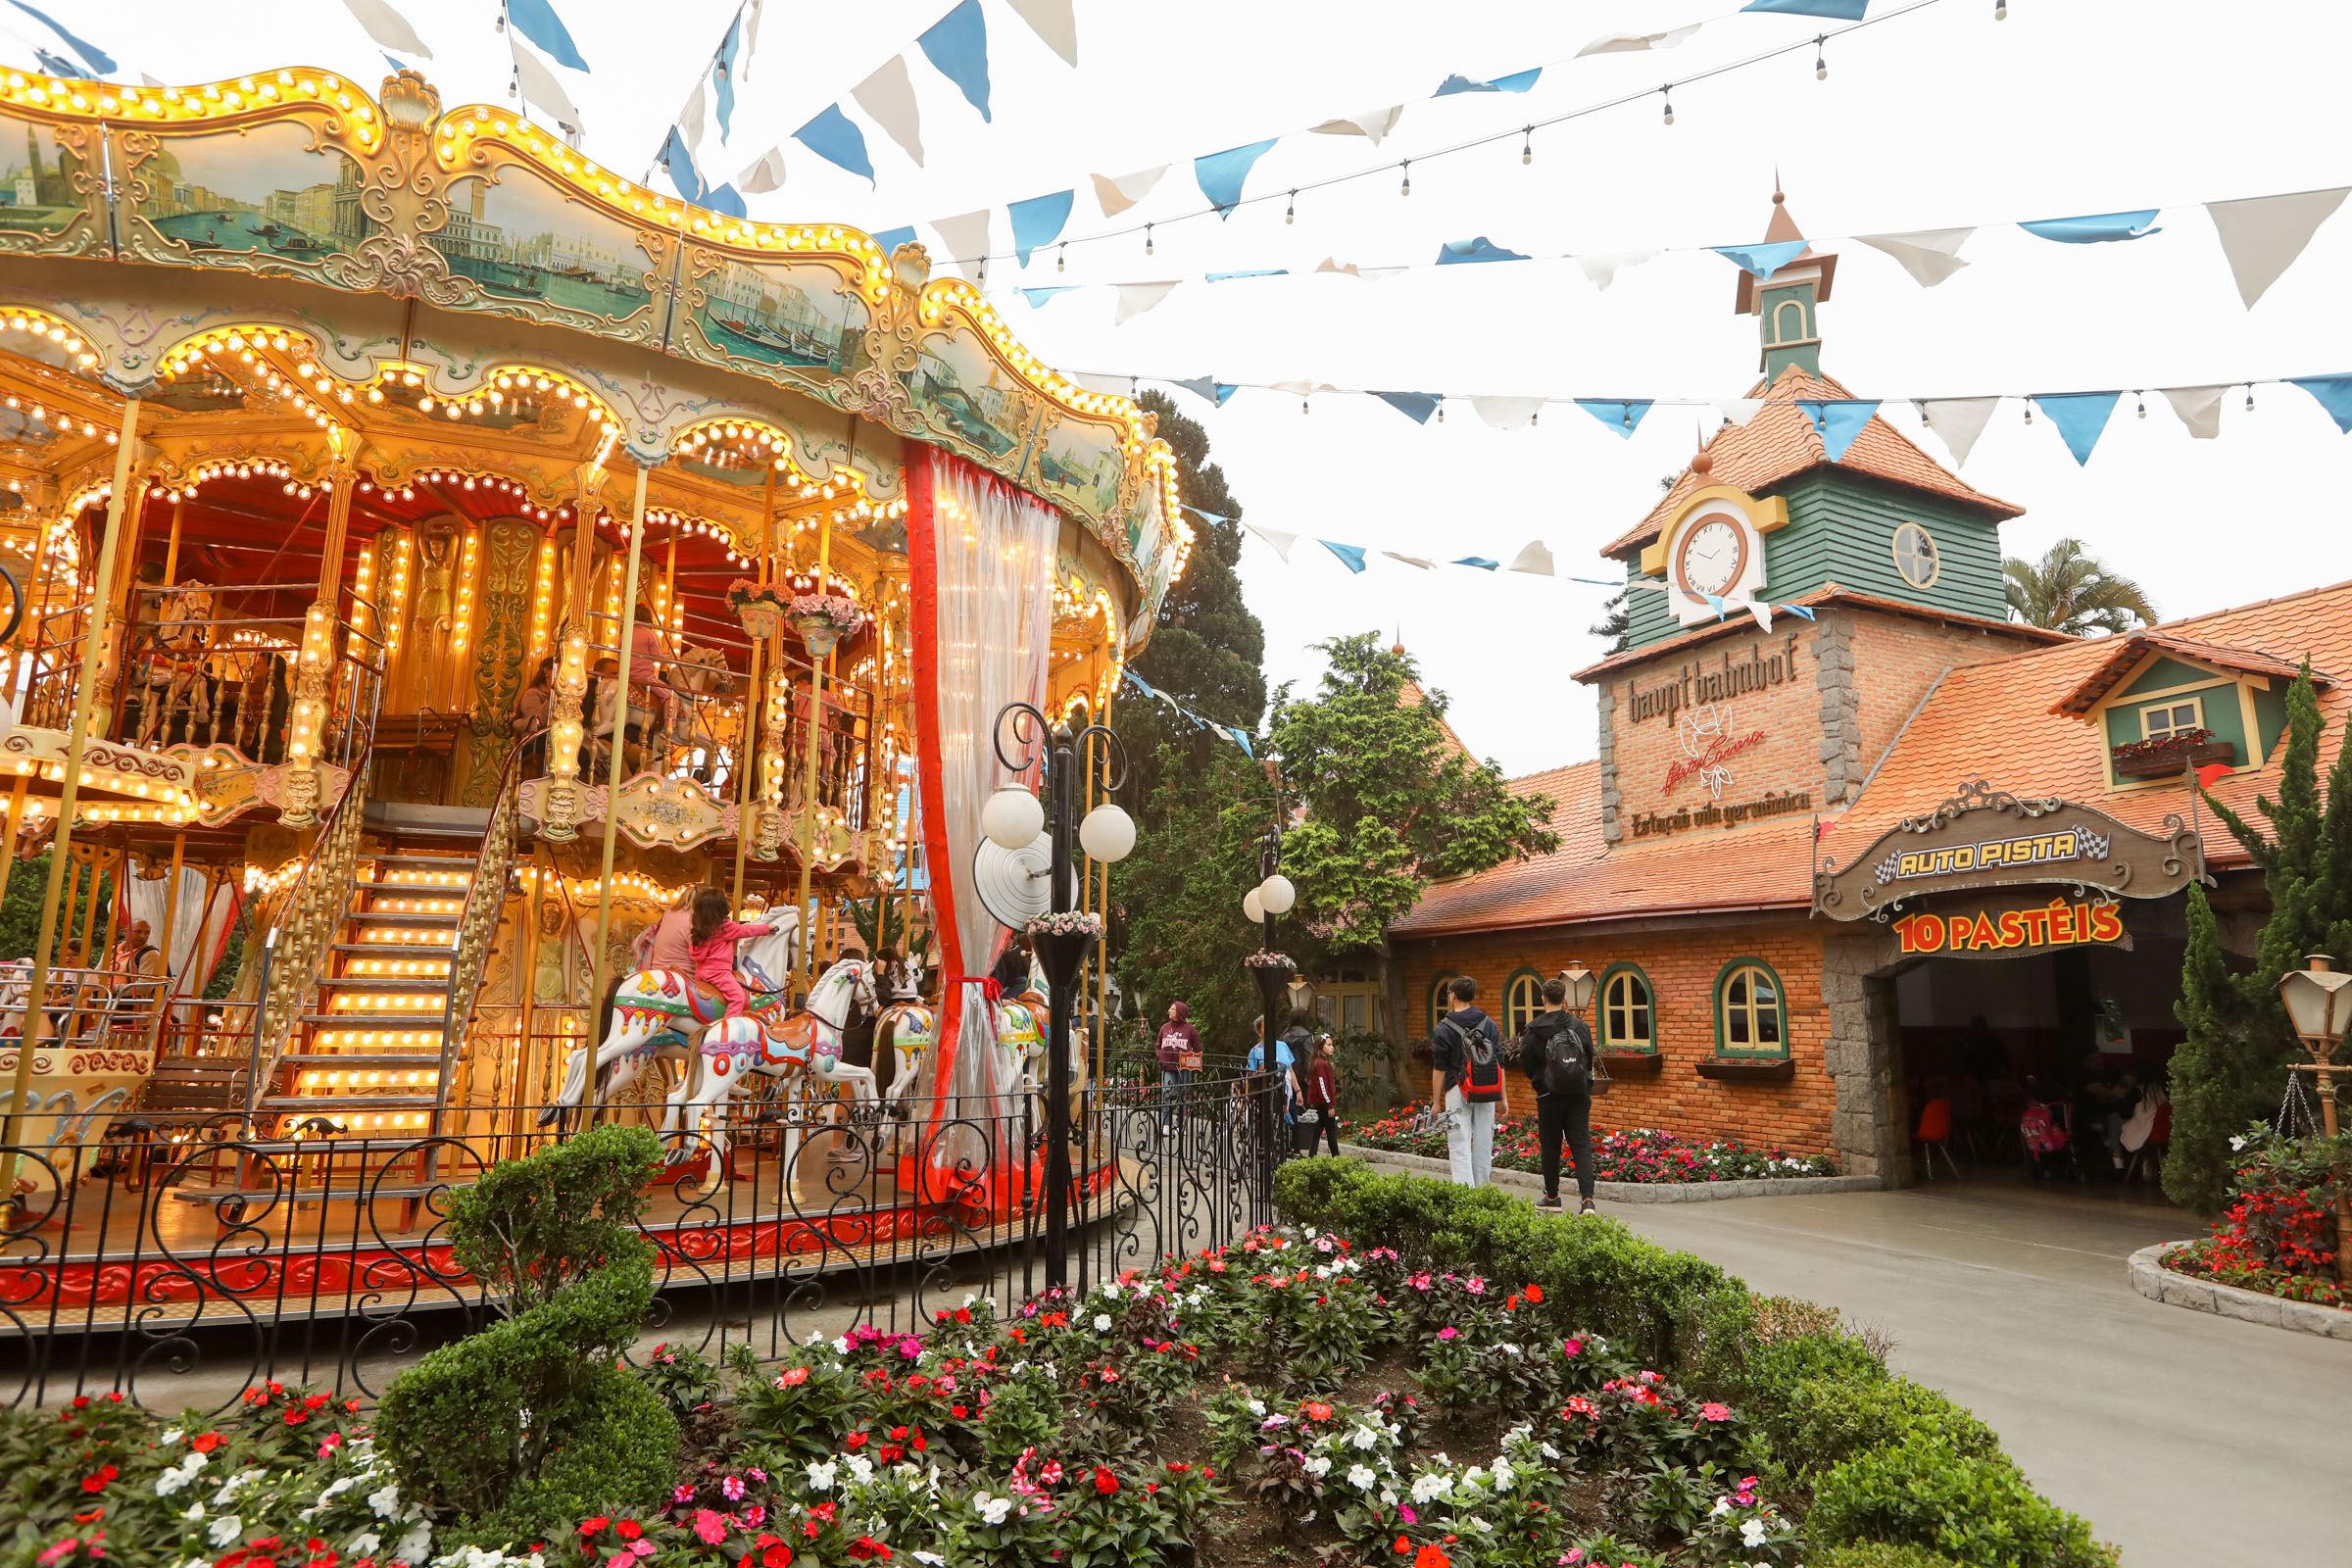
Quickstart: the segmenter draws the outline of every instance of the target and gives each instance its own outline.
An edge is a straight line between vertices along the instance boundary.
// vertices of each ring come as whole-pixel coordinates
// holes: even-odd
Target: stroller
[[[2055,1179],[2063,1170],[2082,1180],[2071,1124],[2071,1105],[2062,1101],[2053,1102],[2042,1100],[2038,1084],[2029,1079],[2026,1102],[2020,1115],[2019,1132],[2031,1180]]]

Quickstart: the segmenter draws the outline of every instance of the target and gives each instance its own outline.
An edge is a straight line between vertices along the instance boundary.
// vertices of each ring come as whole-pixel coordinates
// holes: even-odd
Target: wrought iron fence
[[[456,1132],[441,1137],[253,1140],[233,1110],[164,1127],[139,1123],[92,1145],[26,1140],[20,1193],[0,1233],[0,1399],[46,1404],[112,1392],[155,1408],[220,1407],[264,1378],[370,1401],[415,1352],[480,1327],[499,1307],[452,1257],[449,1196],[489,1167],[564,1136],[531,1105],[467,1106]],[[658,1248],[656,1309],[646,1332],[711,1356],[738,1343],[767,1360],[813,1334],[836,1335],[860,1322],[890,1331],[915,1327],[978,1295],[1007,1309],[1044,1286],[1044,1110],[1034,1100],[981,1116],[953,1103],[935,1124],[831,1101],[736,1105],[730,1127],[665,1136],[666,1163],[651,1188],[641,1229]],[[1066,1273],[1079,1290],[1160,1258],[1224,1245],[1271,1216],[1264,1152],[1257,1143],[1265,1076],[1203,1077],[1164,1095],[1158,1086],[1097,1086],[1078,1096]],[[658,1120],[659,1102],[616,1113]]]

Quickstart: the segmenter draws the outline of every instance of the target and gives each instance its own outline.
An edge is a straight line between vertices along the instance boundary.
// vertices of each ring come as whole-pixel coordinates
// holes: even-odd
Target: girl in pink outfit
[[[771,924],[748,924],[732,920],[729,897],[716,887],[705,886],[694,899],[690,931],[690,950],[695,977],[721,993],[727,1004],[722,1017],[744,1015],[748,998],[735,971],[735,945],[740,939],[771,935],[776,928]]]

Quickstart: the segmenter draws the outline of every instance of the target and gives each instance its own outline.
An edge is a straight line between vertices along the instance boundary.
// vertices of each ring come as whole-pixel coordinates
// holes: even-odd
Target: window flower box
[[[1663,1058],[1657,1052],[1624,1052],[1603,1050],[1598,1054],[1600,1063],[1609,1078],[1616,1080],[1644,1080],[1657,1078],[1661,1075]]]
[[[2174,777],[2194,768],[2214,762],[2230,763],[2234,760],[2234,743],[2215,738],[2210,730],[2194,729],[2151,740],[2111,747],[2112,763],[2117,777],[2141,780]]]
[[[1699,1060],[1695,1065],[1698,1076],[1721,1081],[1747,1083],[1787,1083],[1792,1081],[1794,1068],[1792,1058],[1760,1058],[1717,1057]]]

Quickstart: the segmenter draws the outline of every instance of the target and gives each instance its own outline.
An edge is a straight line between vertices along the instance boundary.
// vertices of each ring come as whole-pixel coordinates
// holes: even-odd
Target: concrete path
[[[1943,1186],[1889,1192],[1616,1208],[1611,1215],[1644,1236],[1711,1259],[1767,1293],[1811,1298],[1892,1335],[1894,1369],[1944,1392],[1989,1423],[2037,1489],[2089,1520],[2100,1539],[2120,1544],[2128,1566],[2209,1559],[2242,1568],[2352,1563],[2340,1512],[2352,1413],[2352,1346],[2148,1301],[2129,1286],[2125,1260],[2137,1247],[2198,1234],[2192,1219],[2176,1211],[2007,1185]]]

